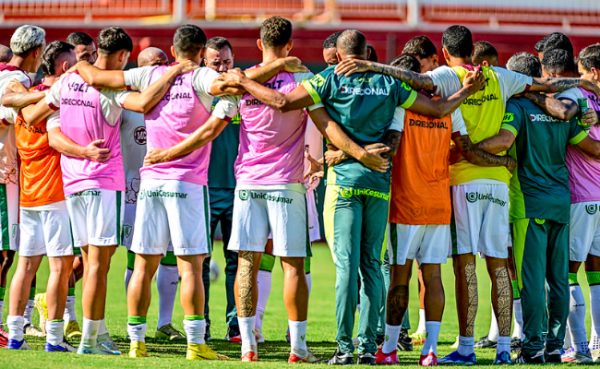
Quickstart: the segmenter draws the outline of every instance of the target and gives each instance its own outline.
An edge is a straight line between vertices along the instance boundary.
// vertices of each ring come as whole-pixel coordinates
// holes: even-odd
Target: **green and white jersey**
[[[373,143],[381,142],[386,131],[398,124],[402,123],[398,118],[394,120],[397,108],[409,108],[414,102],[417,97],[416,92],[403,82],[392,77],[371,72],[354,74],[348,77],[341,75],[336,75],[332,66],[302,83],[305,88],[317,106],[324,106],[333,120],[340,124],[347,135],[358,144],[362,146]],[[327,183],[343,186],[371,189],[388,193],[390,184],[390,172],[384,173],[375,173],[355,160],[351,159],[337,165],[328,171]]]
[[[569,223],[570,211],[570,198],[569,175],[565,159],[568,144],[578,144],[588,135],[578,124],[575,118],[569,121],[561,121],[548,115],[530,100],[523,97],[509,99],[501,128],[512,132],[516,137],[514,145],[514,151],[518,164],[510,185],[510,199],[511,203],[510,216],[511,220],[527,218],[535,218],[552,220],[561,223]]]

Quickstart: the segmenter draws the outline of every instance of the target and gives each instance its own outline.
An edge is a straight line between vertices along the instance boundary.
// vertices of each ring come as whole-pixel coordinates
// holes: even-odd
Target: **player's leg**
[[[511,239],[511,244],[508,249],[509,256],[508,260],[509,264],[509,277],[510,275],[513,294],[513,316],[514,314],[513,330],[511,342],[511,351],[515,352],[520,350],[523,337],[523,321],[521,299],[517,276],[512,243],[512,237]],[[511,232],[512,234],[512,224],[510,224]]]
[[[512,292],[512,287],[508,271],[508,259],[502,258],[498,258],[486,256],[486,262],[492,285],[492,289],[491,293],[492,299],[493,314],[496,319],[498,327],[497,350],[497,355],[507,353],[510,359],[510,338],[512,318],[512,305],[513,301]]]
[[[217,227],[220,222],[222,226],[223,204],[221,200],[222,195],[220,189],[209,188],[210,227],[210,231],[211,243],[214,244],[214,237]],[[206,322],[206,329],[205,340],[209,342],[212,338],[210,331],[211,320],[210,319],[210,289],[211,285],[210,274],[211,255],[208,255],[203,262],[203,273],[202,278],[205,291],[205,309],[204,314]]]
[[[290,331],[290,339],[291,349],[290,360],[294,361],[293,357],[297,357],[300,361],[307,358],[309,354],[307,345],[306,336],[307,321],[308,299],[309,295],[304,268],[304,258],[300,257],[281,257],[284,276],[284,304],[288,313],[288,324]]]
[[[590,345],[591,355],[595,363],[598,362],[600,357],[600,256],[589,254],[585,263],[586,275],[590,290],[590,308],[592,324],[591,325],[591,334]],[[599,252],[600,242],[595,243],[597,249],[593,252]],[[600,241],[600,234],[597,240]]]
[[[69,279],[69,285],[67,298],[64,315],[64,319],[66,323],[65,328],[65,338],[71,342],[75,342],[81,338],[81,330],[77,318],[75,307],[76,298],[75,291],[77,281],[82,280],[83,282],[83,276],[84,272],[83,267],[83,261],[80,248],[78,247],[73,247],[74,258],[71,275]]]
[[[225,258],[225,285],[227,302],[226,309],[226,321],[228,329],[226,338],[231,342],[241,342],[240,331],[237,318],[237,313],[235,304],[234,287],[238,262],[238,254],[227,249],[231,235],[232,228],[233,206],[234,193],[233,189],[227,189],[227,197],[228,201],[227,208],[221,221],[221,229],[223,237],[223,250]]]
[[[2,314],[8,279],[8,274],[15,257],[15,253],[18,249],[18,235],[19,223],[18,219],[19,213],[19,189],[17,184],[0,184],[0,218],[1,224],[0,245],[0,347],[5,346],[8,339],[8,335],[2,328]]]
[[[257,343],[261,343],[265,341],[262,331],[263,324],[266,307],[271,292],[272,282],[272,273],[275,262],[275,257],[267,252],[262,254],[260,262],[259,269],[257,276],[257,290],[258,292],[256,308],[255,333]],[[268,239],[265,249],[272,253],[273,243],[272,239]]]
[[[125,290],[127,294],[129,284],[133,273],[135,264],[136,254],[130,250],[127,250],[127,259],[126,268],[124,276],[124,277]]]
[[[445,305],[445,296],[441,276],[441,271],[440,264],[433,264],[421,263],[420,268],[425,290],[424,300],[426,308],[426,337],[423,348],[421,352],[421,356],[420,365],[426,365],[429,363],[433,363],[437,364],[437,346],[439,334],[441,326],[441,321]]]
[[[177,261],[171,245],[167,249],[166,255],[161,258],[156,277],[159,302],[157,331],[156,329],[155,338],[166,339],[173,341],[185,341],[185,336],[173,326],[172,321],[173,312],[179,281],[179,274],[177,266]],[[208,290],[204,293],[208,296]],[[209,323],[207,322],[207,328]]]
[[[238,267],[234,290],[242,345],[242,361],[258,361],[257,350],[257,344],[254,329],[256,322],[256,308],[258,297],[257,277],[262,253],[249,251],[242,251],[240,250],[238,254]],[[235,225],[233,228],[235,233]]]
[[[413,344],[419,345],[424,343],[426,336],[426,327],[425,325],[426,321],[424,300],[425,298],[425,292],[424,283],[422,275],[422,270],[420,267],[418,270],[418,278],[419,304],[419,319],[416,331],[409,336],[413,339]]]

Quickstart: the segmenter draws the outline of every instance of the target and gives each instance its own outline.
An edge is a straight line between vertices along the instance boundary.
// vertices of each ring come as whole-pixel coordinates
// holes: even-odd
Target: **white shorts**
[[[102,189],[84,190],[67,196],[66,203],[72,227],[73,241],[75,247],[81,247],[89,245],[98,246],[115,246],[120,244],[121,228],[124,204],[123,200],[122,191],[106,190]]]
[[[24,207],[20,208],[20,231],[21,235],[19,253],[22,256],[33,256],[46,255],[49,257],[56,257],[73,255],[73,250],[71,230],[69,216],[65,200],[48,205],[28,208]]]
[[[456,246],[450,249],[450,255],[473,254],[479,253],[483,256],[502,258],[508,258],[509,232],[509,194],[507,185],[498,181],[491,181],[495,183],[486,183],[470,182],[452,187],[453,206],[456,229]]]
[[[8,250],[17,251],[19,247],[19,189],[17,184],[11,183],[0,184],[0,219],[1,225],[0,240],[1,250]]]
[[[569,242],[570,246],[569,261],[585,262],[589,253],[594,256],[600,256],[600,202],[584,202],[580,203],[571,204],[570,213],[570,238]]]
[[[309,239],[310,243],[321,240],[320,226],[318,212],[316,204],[315,195],[315,190],[308,190],[306,193],[307,210],[308,218],[308,225]]]
[[[256,190],[236,189],[235,194],[231,237],[227,249],[234,251],[243,251],[264,252],[267,240],[271,231],[273,242],[273,255],[283,257],[306,257],[309,253],[309,249],[306,206],[306,198],[304,193],[292,190]]]
[[[197,184],[175,180],[142,179],[139,193],[131,247],[131,251],[137,254],[148,255],[165,255],[171,241],[174,253],[179,256],[208,254],[210,250],[210,217],[208,191],[207,187]]]
[[[450,225],[419,225],[389,224],[388,231],[388,243],[387,247],[390,263],[392,265],[404,265],[407,259],[413,260],[417,260],[419,264],[444,264],[447,259],[447,252],[448,248],[451,243],[450,229]]]

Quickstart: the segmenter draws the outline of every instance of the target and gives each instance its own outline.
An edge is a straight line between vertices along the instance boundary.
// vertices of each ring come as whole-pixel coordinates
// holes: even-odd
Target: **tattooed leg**
[[[462,255],[457,255],[453,257],[453,262],[455,277],[456,299],[459,324],[459,331],[461,336],[466,337],[474,337],[474,326],[478,305],[477,282],[475,263],[475,256],[471,254],[464,254]]]
[[[240,251],[238,257],[238,268],[235,283],[235,299],[238,313],[238,317],[250,317],[255,315],[256,306],[258,295],[258,290],[256,284],[257,276],[260,263],[261,254],[259,253],[246,251]]]
[[[390,285],[387,298],[386,315],[386,324],[396,326],[401,325],[403,318],[408,306],[409,298],[409,283],[412,271],[412,260],[407,260],[404,265],[391,265]]]
[[[486,257],[486,261],[492,284],[492,291],[491,295],[492,303],[498,324],[499,334],[501,336],[510,336],[512,317],[512,287],[508,271],[508,263],[507,259],[502,259]]]

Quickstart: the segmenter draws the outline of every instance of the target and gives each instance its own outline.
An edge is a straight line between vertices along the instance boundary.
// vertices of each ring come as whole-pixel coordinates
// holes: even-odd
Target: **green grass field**
[[[185,360],[185,345],[166,344],[147,339],[150,358],[140,359],[131,359],[123,355],[119,357],[95,356],[81,356],[73,354],[47,354],[43,352],[43,339],[27,338],[34,350],[26,352],[0,351],[0,368],[8,369],[41,368],[173,368],[181,366],[198,367],[241,368],[242,364],[238,360],[240,346],[222,340],[226,332],[224,318],[225,300],[223,275],[211,288],[212,347],[231,357],[233,361],[223,362],[189,362]],[[312,266],[313,289],[310,301],[308,335],[309,345],[316,355],[327,361],[335,349],[335,289],[335,273],[328,247],[322,243],[314,246]],[[284,338],[287,322],[287,318],[282,301],[282,270],[276,266],[273,278],[273,288],[265,316],[264,333],[267,342],[259,347],[260,362],[258,367],[277,368],[286,364],[289,347]],[[106,319],[109,330],[123,352],[127,352],[126,320],[127,314],[123,275],[125,269],[126,253],[124,248],[120,248],[114,257],[110,272]],[[453,285],[454,281],[451,264],[446,264],[443,270],[446,299],[446,307],[441,331],[439,352],[440,356],[447,354],[458,333]],[[476,338],[486,334],[489,326],[491,308],[489,300],[490,284],[483,263],[480,259],[478,265],[480,303],[477,320]],[[421,349],[417,346],[413,352],[400,352],[399,357],[403,366],[415,367]],[[157,320],[157,296],[154,288],[154,297],[148,317],[148,335],[153,336]],[[413,280],[410,311],[411,321],[415,327],[418,321],[418,303],[415,278]],[[491,365],[495,350],[477,350],[478,362],[482,365]],[[45,290],[48,267],[44,262],[38,276],[38,292]],[[174,315],[174,325],[181,329],[182,312],[176,303]],[[221,245],[215,245],[215,258],[220,266],[224,265]],[[81,323],[81,305],[77,304],[78,319]],[[588,291],[586,284],[584,294],[587,299]],[[7,312],[7,300],[4,311],[4,318]],[[580,281],[586,281],[581,272]],[[82,287],[78,284],[78,297]]]

